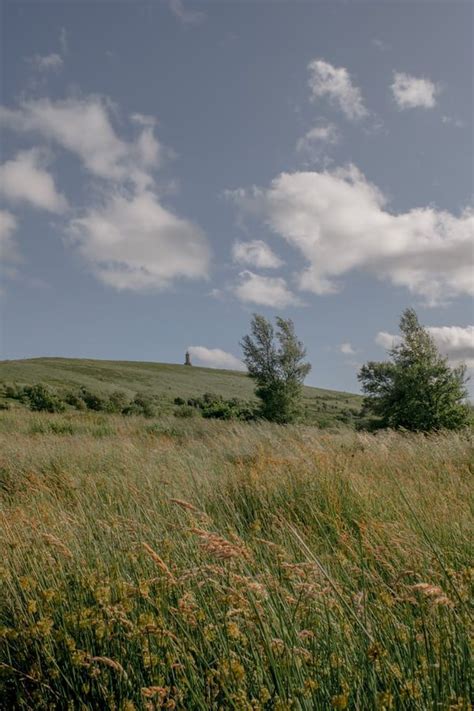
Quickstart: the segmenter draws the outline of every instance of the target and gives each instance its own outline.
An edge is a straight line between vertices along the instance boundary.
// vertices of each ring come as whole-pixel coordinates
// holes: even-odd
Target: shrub
[[[23,387],[19,386],[15,384],[6,384],[4,387],[4,397],[11,399],[21,400],[23,395]]]
[[[66,403],[78,410],[86,410],[86,404],[82,398],[77,393],[70,392],[65,395],[64,400]]]
[[[188,418],[192,418],[196,416],[198,412],[197,409],[189,405],[182,404],[175,410],[174,415],[175,417],[184,418],[184,419]]]
[[[58,395],[47,386],[40,383],[32,386],[24,386],[21,399],[32,411],[62,412],[65,408],[64,402],[60,399]]]
[[[240,400],[237,398],[225,399],[221,396],[210,393],[204,393],[203,396],[196,398],[189,398],[187,401],[187,406],[195,409],[201,412],[202,416],[207,419],[236,420],[247,421],[256,419],[257,415],[257,407],[252,403]]]
[[[126,394],[122,391],[115,391],[110,395],[106,405],[106,411],[113,413],[122,413],[125,408],[129,405],[129,399]]]
[[[122,411],[124,415],[140,415],[149,418],[154,417],[156,413],[154,404],[151,398],[145,394],[137,394],[130,404],[125,407]]]
[[[87,408],[94,411],[102,411],[106,409],[107,402],[104,398],[88,390],[84,387],[81,387],[80,392],[80,397],[84,402]]]

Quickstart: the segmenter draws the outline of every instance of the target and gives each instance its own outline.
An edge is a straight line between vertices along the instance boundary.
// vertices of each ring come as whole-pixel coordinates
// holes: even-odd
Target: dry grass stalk
[[[142,542],[143,547],[154,562],[170,581],[174,583],[175,579],[169,568],[163,560],[146,542]]]

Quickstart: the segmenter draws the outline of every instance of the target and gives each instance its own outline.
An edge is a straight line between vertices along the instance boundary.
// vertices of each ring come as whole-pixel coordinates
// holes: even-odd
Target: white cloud
[[[0,210],[0,258],[2,262],[16,261],[19,257],[17,247],[13,237],[13,235],[17,228],[17,220],[13,214],[5,210]]]
[[[433,327],[427,327],[427,330],[433,338],[440,352],[447,357],[452,364],[456,365],[464,361],[469,369],[474,369],[474,326],[470,325],[466,327],[453,326]],[[376,344],[388,350],[401,342],[401,337],[383,331],[378,333],[375,339]]]
[[[138,112],[136,112],[130,115],[130,119],[137,124],[143,126],[147,126],[154,127],[157,122],[155,117],[150,115],[143,114]]]
[[[12,202],[25,201],[35,207],[58,213],[63,212],[67,207],[67,199],[57,191],[53,178],[47,171],[45,167],[47,156],[44,151],[35,148],[30,150],[19,152],[14,159],[7,161],[0,166],[0,194]]]
[[[176,278],[207,278],[209,268],[210,252],[207,240],[201,229],[189,221],[175,215],[161,205],[153,192],[146,190],[131,196],[125,196],[119,193],[111,195],[101,206],[87,210],[82,216],[72,220],[68,232],[84,258],[90,263],[97,278],[106,284],[120,290],[142,291],[147,290],[159,290],[169,287]]]
[[[345,342],[340,345],[340,352],[346,355],[354,355],[356,352],[350,342]]]
[[[118,137],[111,123],[111,104],[102,98],[97,96],[90,96],[83,99],[76,98],[54,101],[47,99],[24,101],[17,110],[0,107],[0,123],[16,131],[36,133],[47,139],[54,141],[64,148],[76,154],[90,173],[98,177],[115,181],[130,181],[141,189],[150,186],[153,181],[150,170],[159,166],[161,155],[161,147],[153,133],[153,125],[143,125],[136,140],[131,142],[124,141]]]
[[[193,361],[197,361],[207,367],[214,368],[218,368],[236,370],[245,370],[245,367],[241,360],[232,354],[218,348],[212,348],[212,349],[202,346],[189,346],[188,350]]]
[[[401,343],[401,337],[384,331],[380,331],[376,336],[375,343],[381,347],[389,350]]]
[[[390,49],[390,45],[383,40],[382,40],[378,38],[373,38],[371,41],[372,45],[374,46],[381,51],[386,51]]]
[[[184,5],[182,0],[168,0],[169,6],[172,12],[179,20],[185,24],[197,24],[201,22],[204,18],[205,14],[199,11],[194,11],[186,9]]]
[[[321,158],[326,146],[335,145],[339,142],[339,133],[335,125],[330,123],[315,126],[297,141],[296,148],[297,152],[305,154],[309,158],[316,161]]]
[[[281,308],[292,305],[301,305],[299,299],[290,291],[284,278],[278,277],[270,277],[259,275],[247,270],[239,273],[239,283],[233,290],[236,296],[244,303],[251,303],[278,308]]]
[[[397,104],[400,109],[406,109],[419,107],[426,108],[433,108],[436,103],[436,98],[440,91],[440,87],[429,79],[413,77],[405,73],[398,72],[394,72],[394,80],[391,86],[392,93]]]
[[[36,55],[30,58],[30,61],[37,70],[41,72],[54,71],[58,71],[62,68],[64,63],[62,58],[59,54],[55,53],[51,53],[48,55]]]
[[[282,266],[283,262],[264,241],[259,240],[255,240],[250,242],[235,242],[232,249],[232,255],[235,262],[246,265],[253,266],[259,268],[278,268]]]
[[[341,287],[334,279],[354,270],[365,271],[422,296],[431,305],[452,296],[474,292],[472,273],[474,214],[472,210],[466,210],[459,216],[430,207],[416,208],[404,213],[393,214],[387,210],[385,197],[375,185],[371,184],[354,165],[332,171],[284,173],[275,178],[268,189],[238,190],[227,194],[243,209],[260,215],[272,230],[301,252],[309,265],[300,275],[300,288],[319,294],[336,293]]]
[[[474,324],[466,327],[453,326],[435,327],[428,327],[428,330],[434,339],[441,353],[447,356],[452,363],[465,362],[470,369],[474,368]]]
[[[364,104],[360,89],[354,85],[347,69],[343,67],[335,67],[328,62],[321,59],[317,59],[310,62],[308,66],[310,77],[308,82],[311,90],[311,100],[315,100],[321,97],[328,97],[331,102],[339,106],[348,119],[355,120],[363,118],[367,116],[368,112]]]
[[[452,116],[447,115],[443,115],[441,118],[441,122],[445,125],[449,125],[454,127],[455,128],[464,128],[466,127],[466,123],[462,120]]]

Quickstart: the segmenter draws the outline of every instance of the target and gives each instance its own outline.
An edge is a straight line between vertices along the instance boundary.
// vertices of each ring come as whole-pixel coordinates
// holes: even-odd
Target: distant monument
[[[185,361],[184,365],[187,366],[192,366],[191,359],[189,351],[186,351],[185,357]]]

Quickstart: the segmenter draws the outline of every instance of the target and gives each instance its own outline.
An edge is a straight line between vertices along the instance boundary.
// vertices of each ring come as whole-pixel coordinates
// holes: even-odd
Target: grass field
[[[472,450],[467,434],[420,436],[344,432],[328,434],[311,427],[286,427],[166,417],[157,420],[88,413],[42,414],[13,410],[0,413],[1,581],[0,705],[2,709],[134,710],[171,709],[227,710],[346,709],[469,709],[472,696],[470,650],[472,630]]]
[[[40,382],[62,390],[83,386],[97,393],[107,395],[119,388],[129,395],[144,392],[159,399],[163,412],[170,412],[175,397],[190,398],[209,392],[228,398],[253,399],[254,386],[251,380],[242,372],[168,364],[55,358],[38,358],[25,360],[0,362],[0,382],[32,385]],[[358,414],[362,401],[361,396],[343,392],[304,387],[304,402],[309,418],[324,426],[334,424],[341,413]]]

